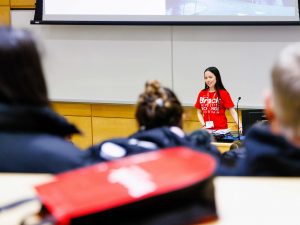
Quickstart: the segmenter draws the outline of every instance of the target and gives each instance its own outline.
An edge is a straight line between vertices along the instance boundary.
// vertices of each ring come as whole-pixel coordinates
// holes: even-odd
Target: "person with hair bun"
[[[174,93],[169,89],[161,86],[157,80],[146,82],[145,86],[145,90],[139,97],[137,105],[137,109],[135,115],[140,128],[143,129],[150,129],[158,127],[167,126],[172,126],[182,128],[182,121],[183,109],[179,101]]]
[[[187,146],[201,151],[205,151],[219,156],[219,153],[215,147],[207,143],[211,140],[197,138],[195,134],[192,136],[186,135],[182,129],[182,124],[183,108],[180,102],[172,90],[163,86],[156,80],[155,80],[145,82],[145,91],[139,95],[135,115],[139,127],[139,131],[131,135],[127,138],[119,138],[107,140],[97,145],[92,147],[90,152],[96,161],[107,161],[125,157],[130,155],[152,151],[169,147],[182,146]]]

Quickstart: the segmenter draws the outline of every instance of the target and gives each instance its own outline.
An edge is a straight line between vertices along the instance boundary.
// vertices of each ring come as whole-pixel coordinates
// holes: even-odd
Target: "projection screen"
[[[82,23],[87,24],[132,24],[202,24],[242,23],[249,24],[299,24],[299,0],[37,0],[36,7],[35,17],[32,23],[37,24],[49,23],[52,24],[60,23],[65,24],[78,24]]]

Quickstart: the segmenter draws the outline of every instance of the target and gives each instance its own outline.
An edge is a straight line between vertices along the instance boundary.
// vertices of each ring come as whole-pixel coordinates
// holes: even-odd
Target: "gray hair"
[[[289,46],[284,49],[279,56],[273,68],[272,73],[272,81],[274,101],[274,107],[276,116],[277,116],[284,135],[290,138],[296,137],[300,137],[300,83],[300,42]]]

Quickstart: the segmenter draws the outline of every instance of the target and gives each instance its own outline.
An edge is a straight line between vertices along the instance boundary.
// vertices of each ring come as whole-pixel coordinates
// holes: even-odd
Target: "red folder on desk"
[[[207,154],[198,152],[184,147],[176,147],[153,152],[140,154],[105,163],[102,163],[57,175],[54,181],[36,187],[39,198],[50,215],[56,219],[58,225],[77,225],[82,224],[91,225],[96,224],[100,225],[120,224],[124,225],[161,224],[165,225],[180,224],[189,224],[204,218],[215,216],[215,209],[213,193],[211,186],[211,181],[216,165],[214,158]]]

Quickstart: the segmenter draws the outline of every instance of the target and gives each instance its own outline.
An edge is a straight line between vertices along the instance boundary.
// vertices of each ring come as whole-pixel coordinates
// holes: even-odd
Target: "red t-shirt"
[[[204,121],[213,121],[214,125],[215,126],[210,129],[227,129],[228,127],[227,123],[227,119],[225,115],[225,110],[234,107],[234,104],[229,94],[226,90],[219,90],[220,98],[219,100],[217,93],[218,92],[210,92],[207,90],[201,90],[199,94],[198,95],[197,100],[194,106],[198,109],[201,109],[202,113],[203,113]]]

